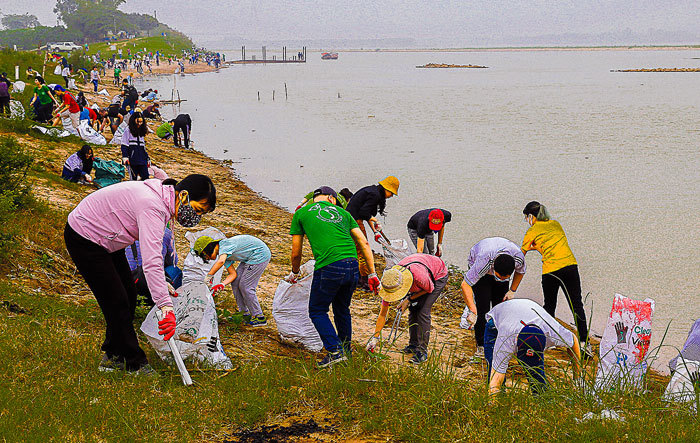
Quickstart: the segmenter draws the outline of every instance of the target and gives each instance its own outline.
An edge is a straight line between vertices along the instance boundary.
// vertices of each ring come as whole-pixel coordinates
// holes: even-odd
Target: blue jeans
[[[350,309],[349,310],[351,299],[359,278],[358,261],[354,258],[345,258],[314,271],[309,300],[309,316],[321,339],[327,351],[333,353],[345,351],[349,351],[352,332]],[[329,318],[328,312],[331,305],[334,315],[335,329]]]
[[[92,82],[94,86],[94,92],[97,92],[98,90],[98,80],[92,80]]]
[[[546,339],[541,329],[533,325],[527,325],[519,332],[517,340],[517,358],[519,363],[525,371],[532,392],[537,393],[541,392],[545,389],[547,384],[544,369],[544,359],[543,354],[546,343]],[[490,379],[494,348],[498,332],[492,319],[489,319],[485,326],[484,341],[484,353],[488,363],[488,373]]]

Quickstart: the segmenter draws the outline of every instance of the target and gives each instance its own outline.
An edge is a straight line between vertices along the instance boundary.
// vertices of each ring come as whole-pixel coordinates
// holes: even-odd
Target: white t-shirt
[[[529,299],[513,299],[499,304],[486,314],[486,321],[492,319],[498,332],[494,347],[492,366],[495,371],[502,374],[506,373],[511,358],[517,351],[517,336],[526,325],[533,325],[539,327],[543,332],[546,338],[546,347],[557,346],[572,347],[574,343],[574,335],[546,312],[542,306]]]
[[[63,69],[61,75],[65,77],[71,76],[70,75],[70,68],[66,67],[64,68]]]

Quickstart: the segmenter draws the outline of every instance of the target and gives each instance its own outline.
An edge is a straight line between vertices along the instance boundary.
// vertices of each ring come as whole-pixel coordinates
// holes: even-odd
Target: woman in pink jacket
[[[69,215],[64,234],[67,249],[73,261],[98,301],[106,322],[106,336],[102,348],[104,354],[98,369],[104,371],[124,370],[144,374],[153,373],[143,350],[139,346],[133,323],[137,294],[124,249],[139,239],[143,262],[143,269],[152,298],[163,314],[163,320],[159,323],[160,333],[167,340],[174,334],[176,322],[168,287],[163,267],[162,240],[166,225],[172,218],[185,227],[192,227],[198,224],[202,215],[215,210],[216,192],[211,179],[204,175],[193,174],[178,182],[169,178],[162,182],[156,179],[118,183],[99,190],[85,197]]]

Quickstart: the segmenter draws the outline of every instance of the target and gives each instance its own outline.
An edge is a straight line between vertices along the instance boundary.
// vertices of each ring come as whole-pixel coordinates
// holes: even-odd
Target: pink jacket
[[[68,223],[79,235],[103,247],[110,253],[125,249],[138,239],[143,260],[143,268],[149,290],[157,307],[172,306],[165,279],[162,251],[163,234],[167,223],[174,214],[176,205],[174,186],[163,186],[159,179],[150,179],[145,181],[132,181],[115,184],[99,190],[85,197],[68,216]]]

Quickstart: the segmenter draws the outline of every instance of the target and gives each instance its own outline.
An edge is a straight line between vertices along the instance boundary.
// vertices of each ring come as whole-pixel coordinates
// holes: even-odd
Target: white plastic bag
[[[412,254],[411,248],[405,239],[390,240],[392,241],[389,245],[385,240],[381,242],[382,247],[387,269],[398,264],[398,262]]]
[[[178,297],[172,297],[174,311],[177,322],[174,338],[183,359],[192,358],[220,369],[232,369],[232,363],[225,353],[219,337],[217,315],[214,301],[205,283],[201,282],[193,282],[182,286],[178,290]],[[156,315],[157,307],[153,307],[142,324],[140,329],[147,337],[149,342],[161,358],[167,361],[172,358],[169,346],[158,332],[158,321]]]
[[[31,127],[33,128],[31,129],[35,129],[44,134],[47,134],[51,136],[58,137],[63,138],[61,137],[66,137],[70,135],[71,134],[66,131],[58,128],[48,128],[36,125]]]
[[[275,320],[280,338],[285,341],[297,343],[314,352],[318,352],[323,348],[323,344],[317,331],[309,317],[308,310],[309,299],[315,261],[311,259],[300,267],[301,278],[295,283],[291,284],[283,280],[279,283],[274,296],[272,314]]]
[[[89,143],[97,145],[103,145],[103,146],[107,144],[106,138],[101,134],[95,130],[88,124],[88,120],[82,120],[79,125],[80,135],[82,139]]]
[[[25,89],[26,85],[26,83],[18,80],[13,83],[13,93],[23,93]]]
[[[685,359],[679,359],[674,373],[662,397],[663,400],[668,402],[689,403],[692,410],[697,412],[697,402],[698,400],[694,384],[697,384],[700,377],[700,362]]]
[[[109,96],[109,92],[105,89],[103,89],[97,92],[98,95]]]
[[[77,89],[77,87],[74,79],[70,78],[68,81],[68,89]]]
[[[61,65],[57,65],[54,70],[54,75],[61,75],[62,71]]]
[[[67,116],[65,117],[61,116],[63,128],[66,131],[73,135],[79,136],[79,134],[77,130],[73,127],[71,119]]]
[[[186,239],[190,242],[190,250],[185,259],[183,266],[183,285],[192,282],[202,282],[205,276],[214,264],[213,260],[207,263],[193,252],[194,244],[198,238],[205,235],[210,237],[214,240],[221,240],[227,238],[220,230],[210,227],[197,232],[188,231],[185,235]],[[214,275],[213,284],[215,285],[221,282],[224,266]]]
[[[615,294],[610,315],[600,343],[600,358],[595,383],[595,389],[618,390],[626,391],[643,389],[648,364],[646,359],[650,344],[652,321],[655,303],[651,298],[641,301],[631,299],[619,294]]]
[[[114,145],[120,145],[122,137],[128,125],[127,121],[125,119],[118,127],[109,143],[109,144]]]
[[[11,100],[10,103],[10,112],[11,118],[22,119],[24,119],[26,114],[25,115],[25,110],[21,102],[17,100]]]

